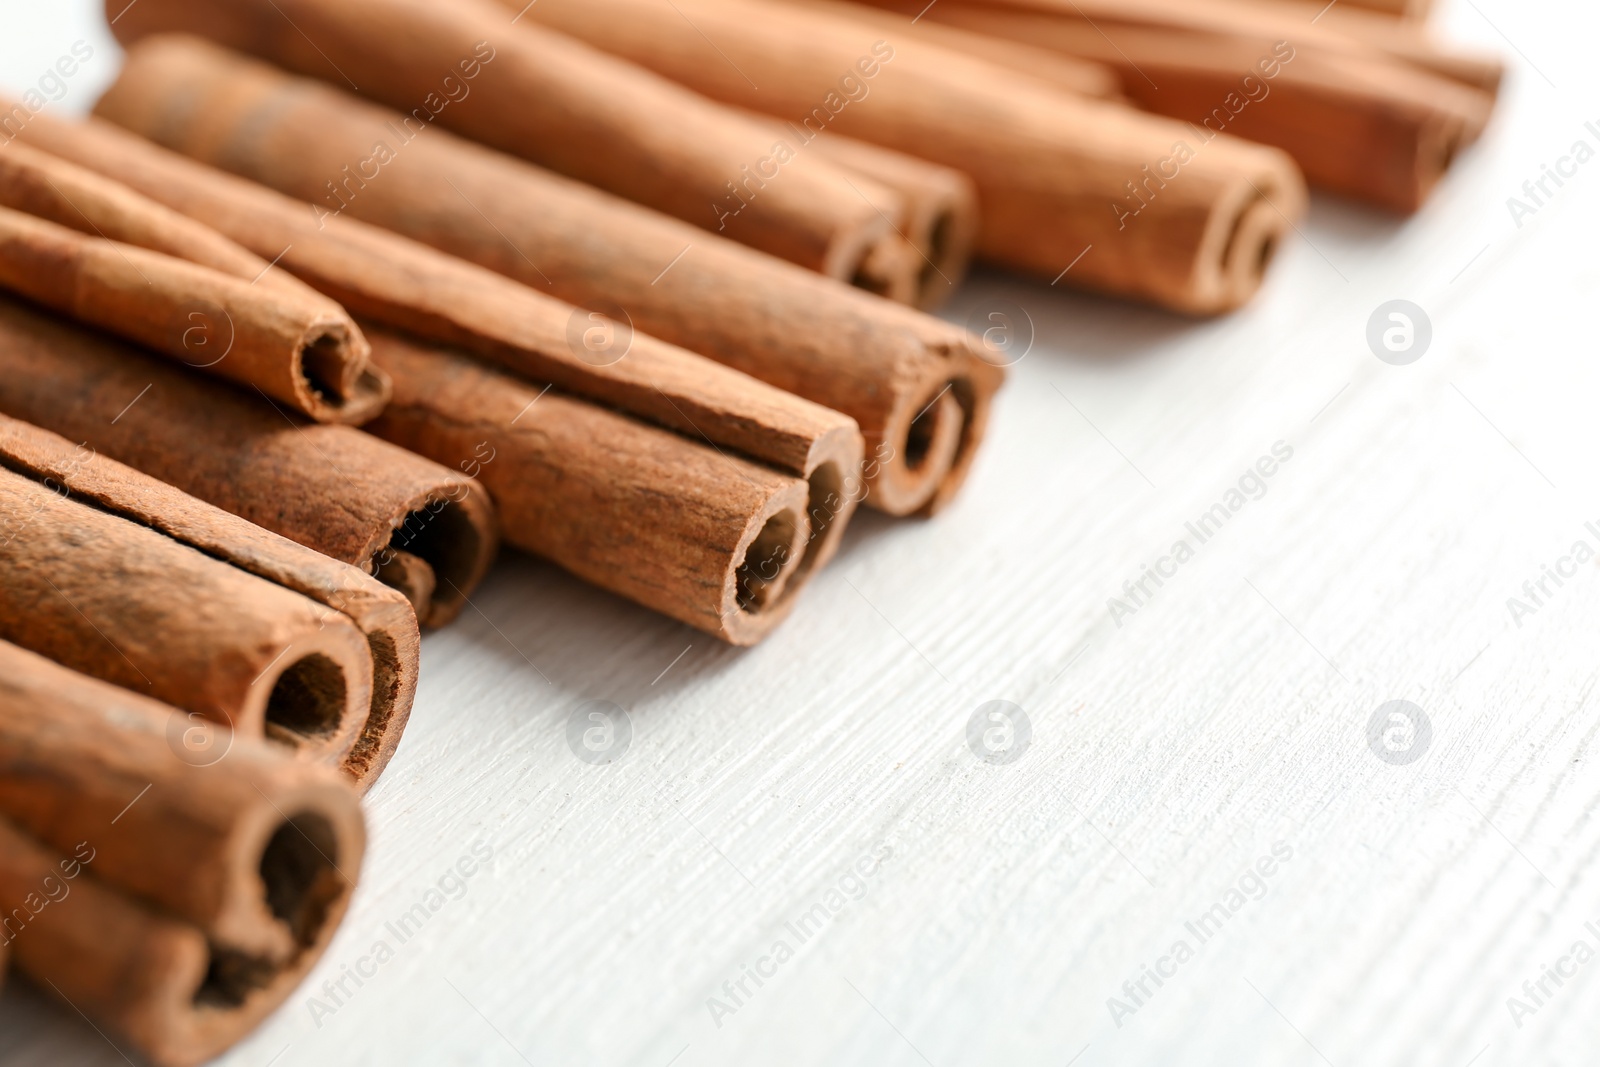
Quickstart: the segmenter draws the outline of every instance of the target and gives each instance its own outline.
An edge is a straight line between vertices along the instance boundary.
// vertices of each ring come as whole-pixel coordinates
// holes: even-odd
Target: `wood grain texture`
[[[1553,31],[1535,9],[1475,1],[1562,89],[1558,94],[1519,59],[1507,86],[1505,119],[1465,156],[1428,209],[1405,225],[1319,200],[1256,306],[1205,327],[987,275],[973,279],[944,314],[957,322],[1005,297],[1029,310],[1040,339],[1014,372],[965,496],[936,521],[912,526],[863,515],[785,628],[761,648],[739,653],[516,556],[494,573],[456,628],[426,638],[421,688],[405,743],[369,800],[372,840],[364,882],[338,940],[292,1003],[222,1063],[235,1067],[416,1063],[844,1067],[1130,1067],[1467,1067],[1592,1064],[1600,961],[1586,964],[1518,1029],[1505,1004],[1598,922],[1594,633],[1600,578],[1590,564],[1516,627],[1505,604],[1600,520],[1592,345],[1600,171],[1588,166],[1518,230],[1504,203],[1593,120],[1592,13]],[[76,1016],[14,978],[0,1001],[0,1065],[123,1063]],[[1295,456],[1120,630],[1105,605],[1279,439]],[[1119,1030],[1105,1007],[1281,839],[1294,856]],[[893,849],[853,900],[718,1030],[705,1006],[866,856]],[[440,879],[463,886],[334,1013],[314,1020],[305,1000],[362,958]],[[1362,338],[1371,312],[1394,297],[1422,304],[1436,327],[1432,350],[1408,368],[1378,363]],[[1033,747],[1011,766],[985,766],[965,747],[966,720],[989,699],[1016,701],[1033,720]],[[1412,699],[1432,718],[1433,747],[1410,767],[1375,760],[1365,730],[1377,704]],[[579,762],[566,744],[568,716],[595,698],[631,711],[632,748],[611,767]],[[1448,13],[1481,45],[1501,39],[1460,1]]]

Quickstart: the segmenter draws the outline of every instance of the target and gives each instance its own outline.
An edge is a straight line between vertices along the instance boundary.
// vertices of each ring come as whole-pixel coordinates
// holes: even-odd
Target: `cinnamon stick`
[[[240,737],[219,761],[203,768],[179,759],[166,738],[178,711],[81,675],[0,641],[0,935],[21,970],[162,1067],[185,1067],[205,1061],[234,1043],[284,1000],[324,950],[346,909],[366,842],[356,796],[329,770],[292,761]]]
[[[1379,11],[1346,2],[1322,10],[1315,0],[1260,0],[1282,10],[1289,16],[1310,23],[1313,18],[1330,42],[1334,34],[1347,38],[1352,46],[1365,46],[1421,69],[1497,96],[1505,73],[1505,63],[1501,57],[1492,53],[1440,41],[1422,20],[1401,20]]]
[[[505,542],[554,562],[582,578],[736,645],[755,644],[786,616],[811,568],[806,483],[582,401],[525,384],[437,347],[427,347],[375,328],[369,330],[376,360],[395,380],[395,399],[371,430],[387,440],[448,465],[470,459],[495,503]]]
[[[201,223],[135,191],[116,180],[21,142],[6,131],[4,151],[0,153],[0,205],[88,233],[183,259],[267,288],[278,289],[309,299],[319,298],[316,290]],[[5,101],[0,100],[0,110],[8,110]]]
[[[932,310],[943,304],[954,292],[966,273],[978,227],[976,188],[963,172],[872,144],[834,134],[825,134],[814,139],[812,149],[841,169],[873,179],[901,195],[907,211],[902,234],[914,254],[915,292],[904,301],[924,310]],[[800,134],[793,125],[758,116],[779,137],[799,138]]]
[[[282,964],[319,936],[330,901],[347,896],[350,887],[330,856],[359,857],[362,819],[356,796],[338,776],[239,737],[213,756],[180,755],[183,733],[196,729],[182,711],[116,689],[0,640],[0,813],[45,845],[69,852],[78,841],[93,840],[97,878],[201,929],[211,942],[243,954]],[[302,835],[333,845],[320,856]]]
[[[419,662],[419,630],[412,607],[403,595],[357,570],[197,499],[173,487],[37,427],[0,414],[0,467],[22,474],[56,492],[155,531],[254,576],[304,596],[347,617],[365,635],[372,664],[372,698],[358,736],[341,761],[341,768],[362,792],[371,787],[393,755],[408,719],[416,688]]]
[[[281,257],[280,263],[369,319],[468,350],[511,371],[623,409],[636,416],[754,458],[807,479],[811,486],[812,560],[827,559],[866,488],[862,483],[860,434],[851,419],[713,361],[621,326],[610,331],[613,351],[592,351],[583,344],[598,320],[492,271],[347,217],[316,218],[309,205],[173,154],[98,119],[74,125],[39,115],[25,133],[78,162],[110,169],[145,193],[193,214],[258,252]],[[809,273],[735,248],[758,279],[773,265],[785,276],[821,290],[825,308],[841,289],[819,282]],[[910,337],[901,330],[877,340],[878,347],[904,347]],[[400,567],[384,567],[390,579],[404,583],[416,569]],[[693,229],[673,222],[674,235]]]
[[[756,0],[561,0],[540,0],[525,15],[673,78],[715,99],[763,111],[809,129],[829,129],[963,170],[975,180],[981,194],[979,256],[1050,280],[1148,300],[1183,312],[1206,314],[1234,309],[1254,295],[1276,247],[1304,206],[1304,182],[1283,153],[1224,135],[1199,136],[1188,126],[1101,101],[1047,90],[1036,81],[926,41],[882,35],[876,27],[822,10]],[[871,87],[868,98],[839,108],[845,79]],[[738,77],[731,65],[763,70],[759,93]]]
[[[974,32],[923,18],[912,21],[896,12],[878,9],[847,0],[803,0],[808,5],[875,26],[889,40],[917,40],[979,58],[1017,74],[1027,75],[1054,89],[1104,99],[1117,99],[1122,93],[1120,78],[1112,69],[1102,64],[1083,60],[1033,45]]]
[[[134,341],[190,367],[255,388],[316,421],[358,424],[373,418],[388,398],[388,383],[370,370],[368,345],[348,316],[321,297],[302,300],[180,259],[80,233],[21,212],[0,207],[0,286],[60,313]]]
[[[1313,184],[1401,213],[1421,207],[1461,151],[1479,137],[1492,111],[1492,96],[1310,22],[1285,5],[1244,0],[1208,0],[1203,5],[1176,0],[960,0],[935,6],[928,17],[974,31],[1044,46],[1110,65],[1121,72],[1128,96],[1145,108],[1191,123],[1206,135],[1233,134],[1282,148],[1296,160]],[[872,0],[910,12],[911,0]]]
[[[124,45],[155,32],[197,33],[305,75],[332,80],[406,113],[396,120],[418,130],[436,124],[839,280],[881,284],[861,270],[878,243],[897,241],[895,195],[870,183],[849,180],[818,157],[776,160],[766,131],[688,90],[525,19],[514,21],[488,0],[457,0],[447,6],[421,0],[251,0],[218,5],[197,0],[147,0],[119,14],[112,28]],[[333,172],[323,178],[336,184],[347,179]]]
[[[269,738],[316,760],[335,763],[355,741],[371,702],[372,669],[365,638],[347,618],[143,527],[66,498],[51,487],[9,471],[0,471],[0,636],[80,671],[181,707],[255,738]]]
[[[492,507],[472,480],[348,427],[302,423],[261,397],[250,397],[113,340],[43,316],[0,297],[0,411],[65,436],[254,523],[333,558],[369,571],[397,551],[407,551],[428,563],[439,577],[434,597],[417,612],[425,624],[442,625],[456,616],[491,561],[496,545]]]
[[[895,515],[936,509],[955,496],[982,435],[992,395],[1003,378],[975,336],[919,313],[861,294],[435,129],[400,148],[381,176],[346,203],[344,235],[343,253],[371,232],[351,229],[351,214],[392,228],[583,306],[627,317],[637,330],[683,345],[856,420],[867,442],[867,503]],[[132,48],[117,86],[101,101],[100,111],[164,143],[295,195],[318,196],[325,173],[336,173],[353,152],[370,153],[374,137],[396,140],[387,112],[316,84],[293,79],[191,39],[150,39]],[[393,285],[380,298],[329,257],[295,262],[296,248],[283,261],[302,276],[339,275],[324,288],[360,314],[449,342],[481,333],[488,325],[450,318],[447,330],[427,329],[452,313],[419,284]],[[131,147],[117,155],[143,191],[183,181],[187,193],[206,183]],[[633,388],[620,405],[677,429],[701,430],[719,445],[730,443],[675,399],[655,408],[679,413],[676,421],[648,411]],[[112,139],[95,125],[72,130],[35,121],[25,131],[67,152],[66,141],[111,145]],[[189,199],[208,221],[237,237],[247,228],[218,197]],[[563,377],[524,365],[512,368],[603,399],[605,395],[563,366]],[[750,444],[733,445],[786,471],[794,468]],[[630,352],[609,371],[643,374]],[[406,299],[425,302],[427,315],[406,314]],[[247,139],[241,138],[243,121],[258,124]],[[92,157],[80,147],[73,159]]]

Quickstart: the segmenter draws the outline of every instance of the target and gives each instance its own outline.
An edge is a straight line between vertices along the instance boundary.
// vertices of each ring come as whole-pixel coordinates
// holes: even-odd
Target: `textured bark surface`
[[[348,618],[146,528],[65,497],[59,490],[10,471],[0,473],[0,636],[73,668],[227,725],[252,738],[272,738],[311,760],[336,763],[356,740],[370,707],[372,670],[366,639]]]
[[[286,963],[322,936],[331,909],[343,909],[359,866],[363,840],[362,817],[356,793],[334,771],[287,758],[272,747],[211,729],[182,711],[86,677],[7,642],[0,641],[0,813],[45,845],[67,855],[83,840],[95,847],[94,877],[202,930],[213,945],[276,964]],[[314,828],[327,857],[307,848],[294,822]],[[204,734],[206,745],[187,744]]]
[[[415,696],[419,663],[419,633],[415,614],[403,595],[358,570],[204,502],[154,478],[24,422],[0,415],[0,465],[102,510],[150,528],[246,572],[303,595],[348,617],[365,635],[372,661],[372,699],[360,732],[340,764],[361,790],[371,787],[396,750]]]
[[[863,494],[860,474],[861,440],[852,419],[722,364],[631,330],[608,332],[604,320],[477,265],[348,217],[317,218],[310,205],[181,157],[97,119],[81,124],[58,123],[41,114],[26,128],[25,135],[87,166],[106,167],[151,196],[203,220],[315,285],[364,317],[471,351],[513,372],[592,398],[723,448],[738,451],[813,482],[813,512],[832,494],[843,498],[832,519],[840,530]],[[874,309],[877,326],[813,341],[805,334],[767,340],[751,332],[743,344],[770,360],[811,362],[840,344],[851,358],[915,346],[923,336],[964,336],[932,319],[915,318],[920,334],[908,333],[894,308],[792,267],[616,199],[584,190],[580,203],[593,213],[594,196],[666,231],[665,242],[681,251],[680,238],[717,245],[731,255],[739,276],[755,283],[738,328],[753,330],[760,312],[794,287],[824,313],[838,304],[858,320],[863,306]],[[673,283],[670,272],[658,285],[674,304],[707,297]],[[579,214],[562,233],[576,243],[593,220]],[[610,350],[584,344],[593,329],[612,343]],[[610,306],[605,285],[583,290]],[[719,301],[741,298],[743,288],[720,293]],[[785,300],[778,308],[793,315],[796,302]],[[582,186],[546,176],[565,190]]]
[[[121,12],[112,28],[125,44],[155,32],[191,32],[260,56],[299,73],[329,80],[412,115],[418,127],[432,122],[834,278],[851,281],[875,242],[894,236],[893,193],[850,181],[820,159],[798,158],[782,163],[781,178],[763,172],[774,147],[761,128],[682,87],[523,18],[514,22],[489,0],[457,0],[447,6],[420,0],[253,0],[224,4],[187,0],[149,0]]]
[[[424,624],[442,625],[458,613],[487,568],[497,546],[491,504],[470,479],[348,427],[304,423],[268,402],[187,372],[116,341],[46,317],[7,300],[0,300],[0,411],[81,443],[232,513],[343,562],[367,569],[387,551],[409,551],[431,564],[441,578]]]
[[[186,1067],[203,1062],[233,1044],[281,1004],[322,954],[344,914],[365,852],[364,821],[354,794],[329,770],[295,764],[262,745],[238,737],[219,762],[202,769],[180,759],[166,739],[175,710],[74,673],[20,649],[0,642],[0,829],[0,926],[18,969],[161,1067]]]
[[[388,383],[369,369],[369,346],[347,314],[317,294],[298,297],[280,289],[266,288],[182,259],[84,234],[21,212],[0,207],[0,286],[54,311],[143,345],[192,369],[254,388],[317,421],[361,424],[376,415],[388,398]]]
[[[32,147],[13,138],[0,155],[0,204],[83,232],[167,254],[277,290],[314,298],[316,290],[198,221],[141,194],[103,174]],[[115,170],[114,161],[101,160],[109,169]]]
[[[325,176],[370,150],[375,138],[400,143],[394,158],[346,204],[346,211],[584,306],[630,319],[635,328],[697,351],[855,419],[867,441],[867,503],[896,515],[935,509],[959,489],[986,422],[990,398],[1004,376],[973,335],[920,313],[856,292],[441,131],[401,144],[393,131],[399,117],[321,85],[292,78],[197,41],[163,37],[135,45],[117,83],[98,104],[101,113],[174,149],[301,197],[323,197]]]
[[[1201,140],[1188,126],[1112,103],[1054,90],[990,62],[824,11],[756,0],[683,0],[667,6],[650,0],[542,0],[525,15],[673,78],[715,99],[862,139],[963,170],[976,181],[980,196],[979,256],[1040,277],[1154,302],[1188,313],[1216,313],[1240,306],[1256,292],[1274,249],[1304,208],[1304,182],[1283,152],[1223,135]],[[738,76],[735,66],[762,70],[759,92]],[[1152,183],[1141,199],[1132,192],[1148,179]]]
[[[1478,138],[1487,122],[1495,99],[1483,89],[1428,70],[1428,65],[1460,66],[1444,58],[1431,62],[1411,48],[1419,63],[1404,58],[1406,25],[1392,21],[1394,46],[1387,51],[1309,21],[1316,13],[1269,2],[1142,0],[1128,5],[1117,0],[1007,0],[1003,3],[941,3],[929,16],[971,30],[1048,47],[1118,68],[1128,96],[1150,111],[1281,148],[1294,158],[1312,184],[1405,213],[1420,208],[1462,149]],[[1456,75],[1480,80],[1499,77],[1470,61]],[[887,0],[905,12],[913,6],[906,0]]]
[[[550,560],[597,585],[738,645],[754,644],[788,614],[805,575],[814,569],[808,553],[815,542],[807,515],[807,484],[574,398],[527,385],[442,349],[425,347],[372,328],[374,358],[396,381],[395,402],[371,430],[390,441],[449,465],[468,463],[495,501],[504,541]]]

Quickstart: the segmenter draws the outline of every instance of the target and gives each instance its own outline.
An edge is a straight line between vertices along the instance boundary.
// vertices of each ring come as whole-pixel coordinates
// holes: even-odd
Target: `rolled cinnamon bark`
[[[437,130],[403,145],[382,175],[348,204],[348,211],[586,307],[628,317],[635,328],[689,348],[855,419],[867,441],[867,502],[894,515],[936,510],[956,494],[983,433],[992,396],[1003,376],[971,333],[838,285]],[[370,151],[373,137],[396,139],[385,111],[316,84],[294,79],[190,39],[149,40],[133,47],[118,84],[100,103],[102,112],[171,146],[294,195],[316,196],[322,174],[353,150]],[[466,323],[416,282],[404,278],[379,296],[331,253],[299,265],[292,250],[283,262],[361,314],[450,342],[482,333],[487,323]],[[694,430],[793,473],[794,465],[713,429],[675,398],[645,409],[648,391],[631,386],[619,405],[675,428]],[[33,122],[24,132],[85,160],[93,153],[61,142],[111,144],[104,130]],[[177,167],[149,161],[146,148],[136,164],[122,163],[142,190],[178,183]],[[561,376],[533,368],[525,358],[513,369],[604,399],[608,398],[565,363]],[[617,359],[606,385],[620,390],[624,375],[647,373],[617,347],[596,354],[596,364]],[[241,241],[247,225],[215,200],[194,209]],[[342,259],[368,234],[347,228]],[[469,344],[476,352],[505,352],[504,342]],[[426,314],[405,313],[407,298],[426,303]],[[282,144],[297,129],[288,155],[263,147]],[[465,301],[473,299],[467,285],[451,285]],[[257,124],[247,140],[237,122]],[[317,272],[338,276],[332,283],[314,281]]]
[[[1261,0],[1308,24],[1312,21],[1327,34],[1337,34],[1418,68],[1497,96],[1505,73],[1505,63],[1499,55],[1440,41],[1422,20],[1400,20],[1382,12],[1344,3],[1324,9],[1313,0]]]
[[[348,316],[320,296],[302,300],[171,256],[83,234],[21,212],[0,207],[0,286],[60,313],[141,344],[192,368],[255,388],[316,421],[358,424],[373,418],[388,398],[387,382],[370,371],[368,345]]]
[[[370,327],[375,359],[395,380],[395,400],[370,429],[381,437],[445,464],[470,463],[495,502],[505,542],[550,560],[584,579],[736,645],[755,644],[786,616],[810,570],[806,483],[573,398],[522,383],[440,348],[418,344]]]
[[[226,232],[237,241],[279,262],[365,317],[470,351],[515,373],[583,395],[723,448],[738,451],[808,480],[813,535],[810,558],[819,564],[831,555],[849,518],[863,494],[860,433],[850,418],[696,354],[622,327],[613,331],[610,351],[586,347],[594,317],[499,274],[349,217],[317,218],[310,205],[173,154],[98,119],[74,125],[39,115],[24,133],[87,166],[105,167],[145,192]],[[737,253],[745,274],[761,279],[772,268],[807,292],[820,289],[823,308],[840,294],[880,309],[886,306],[820,281],[810,273],[716,241]],[[385,557],[384,579],[412,589],[420,572],[399,553]],[[874,348],[905,347],[909,335],[902,329],[875,340]],[[705,239],[686,225],[668,221],[671,238]],[[586,219],[578,218],[568,237],[577,238]],[[689,297],[662,279],[676,301]],[[814,353],[804,348],[792,358],[810,360]],[[639,210],[646,220],[665,222],[659,215]]]
[[[89,168],[36,149],[12,137],[0,154],[0,204],[72,229],[162,253],[270,288],[283,290],[303,298],[327,300],[308,285],[199,222]]]
[[[11,471],[0,471],[0,636],[80,671],[181,707],[255,738],[270,738],[312,759],[335,763],[355,741],[371,703],[372,669],[365,638],[349,619],[143,527],[66,498],[58,490]]]
[[[862,271],[877,244],[895,241],[894,194],[860,181],[852,183],[818,157],[777,158],[765,130],[673,83],[523,19],[514,21],[488,0],[456,0],[448,6],[420,0],[242,0],[224,5],[192,0],[146,0],[133,8],[107,4],[117,16],[112,28],[125,45],[154,32],[194,32],[311,77],[326,78],[407,113],[400,121],[419,131],[434,123],[831,277],[878,287],[883,280]],[[315,202],[335,211],[354,188],[350,174],[326,174]],[[343,161],[362,172],[366,154]]]
[[[348,617],[365,635],[372,663],[372,697],[360,732],[341,761],[341,768],[363,792],[372,786],[393,755],[407,721],[415,694],[419,662],[419,630],[412,607],[403,595],[357,570],[197,499],[173,487],[30,424],[0,415],[0,465],[104,511],[153,530],[257,577],[304,596]]]
[[[1178,311],[1203,314],[1232,310],[1254,294],[1277,245],[1305,204],[1303,182],[1291,161],[1279,151],[1140,113],[1111,103],[1047,90],[1036,81],[925,41],[881,36],[875,27],[824,11],[756,0],[560,0],[539,0],[525,15],[648,67],[719,100],[763,111],[811,130],[829,129],[963,170],[980,188],[980,256],[1048,279],[1157,302]],[[734,64],[763,70],[759,93],[716,60],[721,52]],[[853,85],[871,93],[859,103],[844,103]]]
[[[285,1000],[322,953],[345,912],[366,844],[359,807],[329,771],[291,765],[243,739],[204,774],[177,761],[161,740],[173,710],[92,681],[0,643],[0,759],[18,777],[0,776],[0,942],[8,943],[19,969],[134,1046],[157,1067],[187,1067],[208,1060],[238,1040]],[[256,938],[255,924],[228,918],[230,908],[279,934],[279,960],[233,945],[236,928]],[[198,925],[182,918],[191,912],[211,917]],[[25,823],[48,845],[19,829]]]
[[[864,175],[899,193],[906,206],[905,224],[900,232],[915,253],[915,293],[905,301],[924,310],[933,310],[950,298],[966,273],[978,227],[976,188],[965,173],[879,146],[833,134],[816,137],[810,147],[845,171]],[[794,125],[755,115],[779,136],[798,139],[802,134]]]
[[[1437,75],[1302,18],[1291,9],[1273,3],[1215,0],[1200,4],[1174,0],[995,0],[938,4],[927,16],[970,30],[1049,47],[1119,69],[1128,97],[1150,110],[1191,123],[1207,135],[1231,134],[1283,148],[1296,160],[1312,184],[1404,213],[1420,208],[1462,149],[1480,136],[1494,104],[1491,95]],[[874,0],[909,12],[912,0]]]
[[[249,397],[118,342],[45,317],[7,299],[0,299],[0,411],[67,437],[267,529],[338,560],[370,571],[399,550],[423,559],[438,575],[437,591],[420,615],[425,624],[441,625],[453,619],[486,570],[496,547],[492,507],[470,479],[348,427],[302,423],[263,399]]]
[[[892,40],[913,39],[979,58],[1018,74],[1025,74],[1055,89],[1103,99],[1113,99],[1122,95],[1120,77],[1107,66],[1019,42],[970,31],[924,18],[913,21],[898,12],[867,7],[864,2],[845,0],[795,0],[800,3],[875,26]]]
[[[200,929],[211,943],[230,952],[282,965],[316,942],[348,897],[359,866],[364,836],[359,800],[346,783],[328,769],[299,762],[244,738],[220,740],[217,752],[200,755],[183,750],[182,737],[197,729],[181,711],[84,676],[7,642],[0,640],[0,813],[44,845],[68,853],[81,841],[92,842],[95,878]]]

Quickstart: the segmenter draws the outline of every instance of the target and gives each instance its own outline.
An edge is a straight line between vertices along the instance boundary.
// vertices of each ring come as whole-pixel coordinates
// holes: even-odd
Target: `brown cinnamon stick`
[[[1285,5],[1245,0],[1208,0],[1204,5],[1175,0],[962,0],[937,5],[928,17],[974,31],[1049,47],[1119,69],[1127,94],[1143,107],[1191,123],[1205,135],[1233,134],[1282,148],[1295,158],[1313,184],[1404,213],[1419,208],[1465,146],[1479,137],[1493,108],[1492,96],[1314,24]],[[912,0],[872,0],[910,12]]]
[[[345,216],[318,220],[309,205],[176,155],[99,120],[70,125],[40,115],[25,134],[82,163],[113,169],[129,182],[220,229],[250,248],[278,257],[285,266],[366,317],[470,351],[509,370],[621,408],[637,416],[805,477],[811,485],[812,559],[819,564],[831,555],[852,512],[863,495],[860,433],[849,418],[715,362],[624,327],[612,331],[613,351],[595,352],[581,344],[594,324],[588,315],[496,273]],[[824,307],[844,289],[819,282],[807,272],[734,248],[757,281],[771,268],[807,287],[821,287]],[[877,347],[892,349],[915,340],[902,330],[876,340]],[[388,578],[406,582],[406,575],[386,566]],[[670,222],[673,237],[692,228]]]
[[[360,424],[376,415],[388,398],[388,383],[368,369],[368,345],[348,316],[320,296],[304,300],[169,256],[83,234],[21,212],[0,207],[0,286],[53,310],[141,344],[189,367],[255,388],[316,421]]]
[[[1105,99],[1117,99],[1122,93],[1120,78],[1110,67],[1020,42],[970,31],[924,18],[913,21],[894,11],[881,10],[848,0],[802,0],[808,5],[875,26],[889,40],[917,40],[979,58],[1017,74],[1027,75],[1054,89]]]
[[[1346,2],[1322,10],[1315,0],[1260,0],[1283,10],[1286,15],[1310,23],[1313,18],[1330,42],[1334,33],[1346,38],[1354,45],[1367,47],[1421,69],[1497,96],[1505,73],[1505,63],[1499,55],[1440,41],[1422,19],[1397,19],[1386,13]]]
[[[82,672],[181,707],[255,738],[269,737],[313,759],[335,763],[355,741],[370,705],[372,669],[365,638],[347,618],[142,527],[63,497],[48,486],[8,471],[0,471],[0,635]]]
[[[906,207],[905,223],[901,232],[914,253],[915,293],[904,301],[927,311],[938,307],[952,296],[966,273],[978,227],[976,190],[970,179],[960,171],[862,141],[833,134],[816,137],[810,147],[842,170],[870,178],[899,193]],[[779,136],[798,139],[802,134],[793,125],[755,115]]]
[[[319,298],[314,289],[199,222],[138,193],[118,181],[9,137],[0,156],[0,204],[86,233],[167,254],[268,288],[279,289],[307,298]]]
[[[0,641],[0,937],[22,971],[162,1067],[198,1065],[234,1043],[284,1000],[324,950],[346,909],[365,846],[363,819],[353,793],[329,770],[296,763],[240,737],[218,763],[201,768],[178,758],[166,740],[176,710],[95,681]]]
[[[348,213],[392,228],[581,305],[628,317],[635,328],[690,348],[855,419],[867,440],[868,503],[895,515],[935,509],[952,498],[965,476],[1003,374],[985,361],[982,343],[966,331],[843,287],[434,129],[400,148],[381,176],[348,202]],[[336,173],[353,151],[370,152],[374,137],[396,139],[387,113],[325,87],[294,79],[190,39],[151,39],[134,47],[117,86],[100,102],[102,112],[173,147],[296,195],[317,196],[325,173]],[[369,314],[357,280],[342,277],[326,289],[360,314]],[[700,429],[720,445],[728,443],[674,398],[677,421],[650,416],[675,428]],[[419,332],[397,297],[385,296],[373,317]],[[144,190],[175,179],[174,167],[139,161],[137,181]],[[206,219],[235,235],[245,227],[215,203],[205,203]],[[516,369],[604,399],[594,388],[523,366]],[[290,252],[284,262],[305,277],[334,270],[321,259],[302,268]],[[36,121],[25,132],[58,142],[76,139]],[[447,342],[474,332],[456,320],[431,336]],[[793,466],[751,446],[735,444],[748,454],[793,472]],[[110,141],[93,125],[84,131],[97,142]],[[415,298],[439,307],[432,294],[418,291]],[[632,397],[621,406],[648,414]],[[629,367],[631,351],[611,371]],[[255,123],[246,139],[239,122]]]
[[[263,398],[247,396],[115,341],[48,318],[11,301],[0,298],[0,411],[60,434],[334,559],[370,570],[399,550],[426,560],[438,576],[437,591],[425,610],[424,624],[441,625],[454,617],[486,570],[496,546],[492,507],[470,479],[347,427],[302,423]]]
[[[1282,152],[1222,135],[1201,139],[1187,126],[1074,94],[1051,92],[1034,80],[923,40],[886,38],[877,28],[827,11],[759,0],[676,0],[669,6],[646,0],[541,0],[525,15],[639,63],[719,100],[760,110],[807,128],[832,130],[966,171],[980,188],[980,256],[1048,279],[1152,301],[1189,313],[1214,313],[1237,307],[1255,294],[1273,251],[1305,204],[1302,178]],[[871,88],[866,99],[840,108],[842,76]],[[735,65],[763,70],[759,93],[738,77],[728,62],[714,62],[720,51]]]
[[[304,596],[345,616],[364,633],[372,662],[372,698],[359,734],[341,761],[342,769],[362,791],[371,787],[395,751],[409,715],[416,688],[419,660],[419,635],[415,616],[406,597],[357,570],[197,499],[155,479],[34,426],[0,414],[0,467],[25,475],[49,489],[151,529],[257,577]]]
[[[740,646],[756,643],[787,615],[810,569],[806,483],[576,399],[517,381],[443,349],[424,346],[372,327],[373,358],[394,378],[395,399],[371,432],[447,465],[469,460],[494,500],[505,542],[543,557],[604,588]]]
[[[861,271],[878,243],[896,241],[893,193],[859,180],[849,181],[818,157],[773,160],[773,146],[763,129],[664,79],[522,19],[515,22],[488,0],[458,0],[446,6],[422,0],[242,0],[224,5],[188,0],[148,0],[119,14],[112,27],[124,44],[155,32],[197,33],[312,77],[325,77],[406,113],[404,121],[419,130],[434,123],[837,279],[879,285]],[[334,172],[323,179],[337,185],[348,178]]]
[[[243,737],[219,740],[219,750],[201,755],[183,750],[183,734],[197,730],[185,713],[88,678],[0,640],[0,813],[42,843],[66,853],[80,840],[94,842],[96,878],[200,928],[215,945],[280,964],[292,958],[320,935],[329,903],[347,896],[358,863],[342,874],[329,856],[359,859],[362,821],[359,805],[347,784],[326,769],[291,760]],[[305,838],[333,845],[322,856]]]

